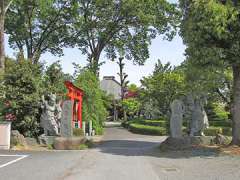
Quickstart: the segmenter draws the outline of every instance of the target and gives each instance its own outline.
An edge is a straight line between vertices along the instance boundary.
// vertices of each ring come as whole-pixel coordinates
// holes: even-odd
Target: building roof
[[[119,100],[117,99],[121,99],[121,87],[120,83],[116,80],[114,76],[104,76],[102,81],[100,83],[100,88],[104,91],[109,95],[110,95],[110,94],[114,96],[114,99]]]

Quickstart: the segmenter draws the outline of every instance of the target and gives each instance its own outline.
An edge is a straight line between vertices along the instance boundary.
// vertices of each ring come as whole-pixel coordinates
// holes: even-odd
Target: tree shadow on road
[[[159,147],[161,143],[155,142],[144,141],[126,140],[107,140],[109,141],[104,141],[95,148],[101,149],[99,150],[103,153],[104,153],[123,156],[145,156],[161,158],[169,158],[176,159],[197,157],[208,158],[213,158],[221,155],[221,154],[218,148],[208,147],[193,147],[188,149],[175,151],[171,150],[165,151],[161,151]]]

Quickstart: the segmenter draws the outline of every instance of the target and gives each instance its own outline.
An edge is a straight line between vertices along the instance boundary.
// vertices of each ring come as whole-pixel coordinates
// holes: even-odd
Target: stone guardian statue
[[[56,94],[52,94],[51,92],[51,94],[47,96],[47,98],[44,97],[46,96],[42,96],[42,112],[40,120],[40,124],[41,126],[44,130],[44,134],[47,136],[54,136],[59,135],[60,122],[62,109],[61,110],[60,102],[57,103],[56,98]]]

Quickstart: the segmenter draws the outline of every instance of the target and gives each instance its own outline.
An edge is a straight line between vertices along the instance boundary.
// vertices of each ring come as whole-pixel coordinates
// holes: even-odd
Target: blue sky
[[[152,43],[149,48],[150,54],[150,58],[146,62],[144,66],[133,65],[131,61],[126,60],[125,65],[125,71],[128,75],[128,79],[130,83],[134,83],[140,86],[140,79],[144,76],[151,74],[154,68],[154,66],[158,59],[165,63],[169,61],[173,65],[178,65],[185,60],[184,54],[185,48],[183,44],[181,37],[177,35],[172,41],[162,40],[162,38],[158,37],[152,41]],[[80,51],[76,48],[72,49],[73,48],[64,48],[64,56],[60,57],[55,57],[48,53],[44,54],[41,58],[41,61],[45,61],[48,65],[60,59],[64,72],[72,74],[74,71],[72,63],[74,62],[79,64],[83,66],[86,65],[86,57],[82,55]],[[118,79],[117,73],[119,70],[116,62],[109,61],[102,55],[101,60],[107,62],[101,66],[100,73],[100,79],[104,76],[114,76]],[[7,38],[6,40],[6,55],[13,57],[16,53],[11,49],[10,49],[7,43]],[[176,0],[169,0],[172,2],[176,2]]]

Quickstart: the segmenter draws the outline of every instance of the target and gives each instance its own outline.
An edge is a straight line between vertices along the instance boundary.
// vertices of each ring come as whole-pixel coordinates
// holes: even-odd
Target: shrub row
[[[215,136],[217,134],[222,134],[227,136],[231,136],[232,134],[232,129],[229,127],[215,127],[211,126],[203,132],[206,134],[204,135],[209,136]]]
[[[130,123],[131,124],[132,123],[145,125],[152,126],[154,126],[167,127],[168,123],[166,120],[149,120],[137,119],[133,119],[135,120],[127,121],[123,122],[122,124],[124,127],[128,127]]]
[[[150,126],[168,127],[167,126],[167,121],[159,120],[141,120],[137,123]]]
[[[129,124],[129,130],[134,133],[142,134],[153,135],[166,135],[167,133],[166,128],[154,126],[151,126],[139,124],[138,124],[133,123]]]
[[[217,120],[213,121],[209,121],[209,125],[211,126],[218,127],[231,127],[231,121],[222,121]]]

